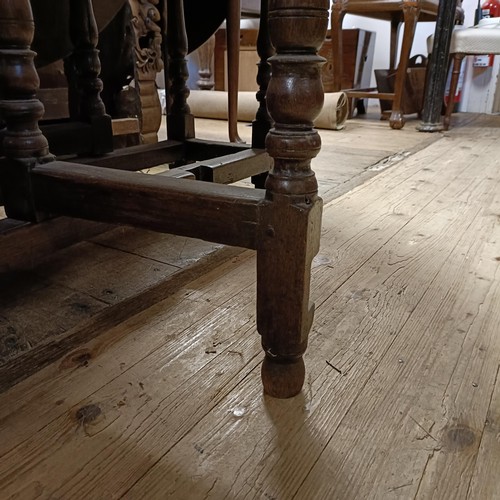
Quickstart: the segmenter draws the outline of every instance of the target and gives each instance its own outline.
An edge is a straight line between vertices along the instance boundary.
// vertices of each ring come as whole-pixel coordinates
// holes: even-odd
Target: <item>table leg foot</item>
[[[290,358],[281,358],[273,355],[267,352],[263,362],[261,374],[264,391],[267,395],[278,398],[290,398],[300,393],[305,379],[305,365],[302,357]]]

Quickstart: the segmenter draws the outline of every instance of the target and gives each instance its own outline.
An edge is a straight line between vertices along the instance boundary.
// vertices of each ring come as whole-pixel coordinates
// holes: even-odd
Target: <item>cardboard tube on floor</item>
[[[226,91],[210,91],[192,90],[188,99],[188,103],[191,109],[191,113],[196,117],[214,119],[227,119],[228,98]],[[325,97],[323,109],[314,123],[315,127],[320,128],[338,130],[344,128],[348,115],[348,101],[346,95],[342,91],[337,93],[325,93]],[[258,103],[255,96],[256,92],[250,91],[240,91],[238,97],[238,121],[253,121],[258,107]]]

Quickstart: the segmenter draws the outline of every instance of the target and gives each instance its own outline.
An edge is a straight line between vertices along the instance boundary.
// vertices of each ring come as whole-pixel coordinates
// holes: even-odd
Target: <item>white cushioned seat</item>
[[[500,18],[487,18],[481,20],[476,26],[465,28],[458,27],[453,31],[450,48],[450,54],[461,53],[469,55],[496,54],[500,54]],[[428,52],[431,53],[433,46],[433,34],[427,39]]]

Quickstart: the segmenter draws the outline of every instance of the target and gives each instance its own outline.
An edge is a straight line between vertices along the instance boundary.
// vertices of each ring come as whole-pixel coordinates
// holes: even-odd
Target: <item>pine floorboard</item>
[[[261,348],[255,326],[255,257],[252,251],[237,252],[178,283],[171,291],[153,294],[134,310],[129,302],[161,286],[153,269],[136,268],[153,280],[142,288],[106,295],[106,273],[93,283],[78,266],[78,253],[70,247],[61,259],[37,274],[43,280],[54,279],[54,286],[71,288],[121,311],[115,321],[94,316],[95,333],[63,357],[0,394],[0,497],[5,498],[250,499],[327,499],[500,498],[497,475],[500,465],[500,391],[498,379],[500,354],[500,183],[498,130],[500,117],[462,117],[449,133],[424,136],[403,128],[406,142],[384,123],[352,120],[352,130],[365,129],[367,150],[377,150],[347,181],[335,179],[334,147],[348,136],[338,132],[317,161],[327,173],[323,194],[326,198],[320,252],[313,265],[312,298],[316,304],[316,315],[306,357],[307,380],[302,394],[285,402],[263,396],[260,379]],[[116,229],[81,244],[83,253],[93,245],[103,249],[99,262],[113,262],[113,252],[175,268],[179,253],[196,258],[197,248],[181,241],[166,259],[159,243],[146,233],[133,244],[129,230]],[[118,245],[114,241],[122,230],[126,236]]]

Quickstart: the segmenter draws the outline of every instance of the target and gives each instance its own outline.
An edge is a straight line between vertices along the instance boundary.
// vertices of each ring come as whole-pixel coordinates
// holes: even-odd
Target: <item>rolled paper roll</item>
[[[193,115],[200,118],[219,119],[227,120],[228,112],[228,96],[226,91],[218,91],[192,90],[188,99],[188,104]],[[337,130],[343,129],[348,116],[348,100],[344,92],[337,92],[335,93],[325,93],[323,109],[314,122],[315,127],[319,128]],[[256,99],[256,93],[252,91],[240,91],[238,95],[238,121],[253,121],[258,108],[258,103]]]

